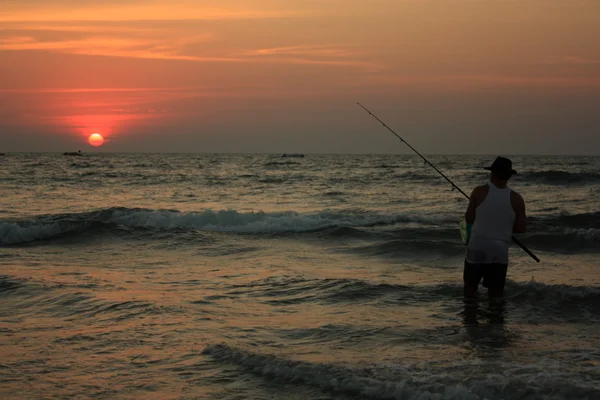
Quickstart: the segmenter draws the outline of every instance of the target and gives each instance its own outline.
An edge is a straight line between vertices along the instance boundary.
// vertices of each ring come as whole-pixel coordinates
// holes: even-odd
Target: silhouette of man
[[[491,179],[488,184],[476,187],[472,192],[465,216],[468,235],[468,243],[463,275],[464,287],[464,297],[473,299],[477,293],[479,283],[483,279],[482,285],[487,288],[489,298],[496,298],[503,297],[507,271],[509,246],[512,234],[525,232],[526,226],[526,219],[525,202],[521,195],[507,187],[508,180],[517,172],[513,169],[511,160],[503,157],[497,157],[490,167],[484,168],[491,171]]]

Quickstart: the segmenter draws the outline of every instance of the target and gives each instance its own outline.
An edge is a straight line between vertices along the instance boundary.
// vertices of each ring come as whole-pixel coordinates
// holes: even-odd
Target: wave
[[[530,217],[529,219],[532,223],[534,227],[560,227],[575,228],[579,229],[584,228],[598,228],[600,225],[600,212],[588,212],[586,213],[580,213],[576,214],[562,213],[563,214],[547,217]]]
[[[428,171],[424,172],[406,171],[407,172],[400,173],[395,175],[395,178],[400,179],[406,181],[414,181],[421,182],[425,181],[429,184],[439,184],[446,183],[441,176],[433,172]]]
[[[322,196],[328,197],[331,196],[343,196],[347,194],[341,191],[330,191],[322,194]]]
[[[294,212],[238,212],[234,210],[209,210],[185,213],[174,210],[160,210],[116,208],[90,212],[44,216],[28,220],[0,222],[0,244],[4,245],[25,243],[34,241],[51,239],[65,234],[81,232],[104,227],[113,227],[163,229],[181,229],[222,232],[257,234],[265,234],[295,232],[314,232],[329,228],[344,227],[367,227],[386,226],[402,223],[416,222],[435,223],[435,218],[406,214],[389,215],[372,212],[344,212],[325,211],[309,214],[302,214]]]
[[[264,165],[267,166],[277,166],[294,165],[300,165],[300,163],[291,161],[286,161],[280,162],[274,161],[272,162],[268,162]]]
[[[364,281],[344,279],[322,279],[307,280],[299,278],[292,278],[274,279],[270,278],[245,285],[237,286],[232,290],[225,292],[226,296],[246,296],[262,298],[265,303],[275,305],[285,305],[312,302],[335,303],[380,298],[388,294],[403,293],[404,286],[389,284],[374,284]]]
[[[281,277],[256,281],[245,285],[232,286],[225,294],[229,296],[245,296],[261,298],[264,303],[281,305],[311,302],[334,303],[363,301],[368,299],[396,305],[421,304],[425,302],[447,302],[453,300],[462,300],[462,285],[452,283],[433,285],[402,285],[386,283],[377,283],[360,280],[344,279],[308,279],[293,277]],[[521,306],[535,307],[538,311],[553,314],[557,312],[576,313],[578,310],[600,315],[600,287],[588,286],[555,285],[536,282],[516,282],[508,280],[506,288],[507,295],[511,303]]]
[[[75,163],[71,163],[70,166],[72,168],[88,168],[97,167],[99,166],[88,162],[83,162],[79,163],[73,162]]]
[[[369,168],[378,169],[392,169],[401,167],[401,165],[397,164],[379,164],[381,165],[376,165]]]
[[[569,235],[575,235],[584,239],[592,241],[600,241],[600,229],[592,228],[585,229],[583,228],[571,228],[565,230],[565,233]]]
[[[341,211],[324,210],[312,213],[284,212],[240,212],[233,210],[207,210],[196,212],[182,212],[175,210],[160,210],[116,207],[90,212],[47,215],[24,220],[14,219],[0,220],[0,245],[16,245],[59,238],[75,234],[98,235],[109,233],[123,235],[137,234],[151,240],[158,233],[178,236],[181,243],[199,239],[203,232],[221,232],[254,235],[311,234],[326,241],[352,239],[362,239],[363,243],[354,242],[336,250],[351,252],[368,256],[390,257],[453,256],[459,255],[465,248],[459,237],[455,221],[452,217],[411,214],[387,214],[378,212],[352,209]],[[531,230],[523,236],[524,242],[533,249],[562,253],[584,252],[593,253],[600,251],[600,229],[600,212],[530,218]]]
[[[0,276],[0,296],[7,295],[11,294],[25,286],[23,282],[8,276]]]
[[[591,213],[569,214],[564,214],[548,217],[536,217],[528,218],[531,224],[529,231],[524,235],[524,239],[527,243],[539,249],[560,253],[587,252],[595,253],[600,252],[600,228],[600,212],[589,212]]]
[[[405,238],[387,241],[383,243],[370,244],[365,246],[355,247],[348,250],[349,251],[368,256],[373,256],[394,258],[399,257],[404,258],[412,256],[420,259],[425,254],[434,257],[450,257],[459,255],[464,252],[465,246],[458,237],[458,235],[453,233],[445,240],[438,238],[432,240],[430,235],[436,232],[432,230],[428,233],[423,233],[421,237]]]
[[[511,181],[522,183],[539,183],[547,185],[559,186],[572,185],[596,184],[600,183],[600,173],[592,172],[572,172],[560,170],[547,170],[545,171],[523,172],[515,176]],[[426,170],[405,171],[395,174],[395,178],[405,181],[426,182],[429,184],[447,184],[443,178],[434,171]],[[480,178],[480,173],[471,171],[459,171],[454,173],[456,179],[458,177],[468,181],[473,181]]]
[[[539,362],[526,368],[520,365],[506,363],[495,366],[502,369],[502,374],[491,372],[483,377],[473,373],[482,368],[481,361],[457,361],[448,366],[441,366],[434,364],[404,365],[400,364],[368,365],[357,368],[334,364],[297,361],[278,356],[252,352],[222,344],[207,345],[202,353],[220,362],[235,365],[254,375],[278,382],[315,387],[326,392],[373,399],[498,399],[506,398],[517,399],[542,398],[550,399],[569,398],[594,398],[600,395],[600,390],[590,382],[584,382],[574,374],[559,370],[554,366],[545,367]]]
[[[98,221],[88,220],[70,220],[66,218],[57,220],[36,220],[32,221],[4,222],[0,223],[0,245],[13,245],[27,243],[42,240],[46,240],[65,236],[71,234],[86,232],[91,232],[100,230],[107,226]]]
[[[412,258],[421,259],[426,255],[428,259],[437,258],[458,257],[464,253],[465,247],[456,228],[427,227],[423,228],[405,226],[400,229],[371,230],[367,229],[343,227],[327,229],[320,232],[320,236],[329,240],[344,239],[362,239],[364,243],[343,247],[336,250],[367,256],[408,259]],[[600,229],[592,228],[570,228],[547,226],[543,226],[523,236],[522,241],[534,250],[542,250],[560,254],[587,253],[600,253]]]
[[[71,319],[92,319],[97,322],[108,321],[119,321],[152,314],[159,314],[177,312],[175,309],[158,307],[149,302],[134,300],[113,301],[97,298],[88,290],[98,287],[94,284],[86,284],[76,283],[72,285],[59,284],[55,285],[43,284],[22,279],[16,279],[10,276],[0,276],[0,296],[16,316],[24,314],[33,315],[51,315],[61,317],[67,317]]]
[[[516,181],[523,181],[527,182],[532,181],[553,185],[583,184],[590,183],[600,183],[600,174],[592,172],[571,172],[560,170],[549,170],[545,171],[528,172],[514,176]]]
[[[536,233],[529,234],[523,239],[530,247],[541,250],[561,254],[587,253],[594,254],[600,252],[600,230],[593,228],[584,229],[582,228],[556,228],[554,232]]]
[[[543,301],[553,306],[560,305],[565,308],[577,305],[600,311],[600,287],[594,286],[575,286],[563,284],[548,284],[533,281],[525,283],[508,282],[507,289],[518,293],[510,297],[514,301],[539,305],[539,301]]]
[[[354,228],[346,226],[337,226],[335,227],[327,227],[317,231],[317,236],[323,238],[327,240],[335,240],[356,239],[378,239],[385,238],[386,234],[385,231],[377,230]]]

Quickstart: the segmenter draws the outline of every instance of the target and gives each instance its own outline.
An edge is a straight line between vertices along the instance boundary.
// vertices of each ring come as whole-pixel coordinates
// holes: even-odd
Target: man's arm
[[[467,209],[465,213],[465,220],[467,224],[473,224],[475,220],[476,213],[476,209],[478,204],[477,199],[478,192],[478,188],[476,187],[471,193]]]
[[[526,217],[526,213],[525,204],[524,200],[522,196],[516,192],[512,191],[511,194],[511,203],[514,210],[516,214],[515,222],[513,230],[516,233],[524,233],[526,230],[526,223],[527,225]]]

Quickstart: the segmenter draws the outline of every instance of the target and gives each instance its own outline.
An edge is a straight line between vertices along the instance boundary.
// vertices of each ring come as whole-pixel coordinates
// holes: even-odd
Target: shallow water
[[[10,154],[0,159],[0,188],[3,201],[0,212],[0,394],[4,398],[120,398],[303,399],[394,398],[521,399],[600,398],[600,276],[596,257],[600,252],[599,157],[514,157],[519,174],[510,185],[526,197],[530,231],[519,238],[543,260],[538,265],[516,246],[512,248],[505,302],[489,304],[484,295],[476,305],[463,303],[461,286],[464,249],[456,227],[467,201],[416,156],[310,155],[287,159],[272,155],[94,155],[67,158],[56,154]],[[435,156],[430,160],[466,191],[488,179],[482,168],[494,157]]]

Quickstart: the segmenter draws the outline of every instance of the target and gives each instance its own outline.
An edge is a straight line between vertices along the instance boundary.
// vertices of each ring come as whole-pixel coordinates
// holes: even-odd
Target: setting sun
[[[93,146],[100,146],[104,143],[104,139],[101,135],[97,133],[93,133],[89,138],[89,143]]]

